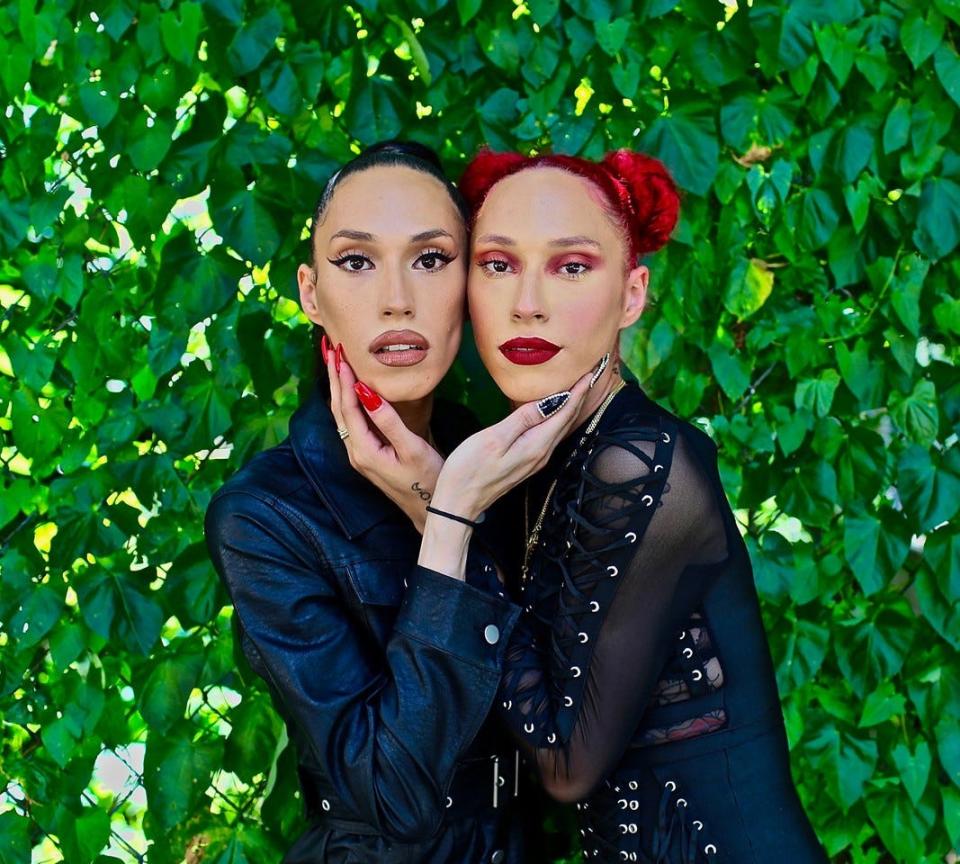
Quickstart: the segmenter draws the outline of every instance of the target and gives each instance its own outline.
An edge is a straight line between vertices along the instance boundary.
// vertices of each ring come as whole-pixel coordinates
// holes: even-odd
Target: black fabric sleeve
[[[588,456],[559,479],[537,554],[546,575],[523,589],[524,612],[508,647],[504,678],[499,696],[501,713],[535,763],[546,790],[565,802],[584,798],[617,763],[634,735],[669,653],[669,643],[678,627],[695,609],[706,586],[707,566],[727,556],[723,519],[716,489],[673,423],[663,420],[647,428],[640,426],[596,439]]]
[[[264,676],[281,699],[286,714],[296,724],[343,803],[360,819],[385,835],[409,842],[432,836],[440,825],[456,764],[477,733],[492,704],[500,678],[505,646],[520,610],[510,602],[457,580],[417,569],[409,576],[407,591],[385,650],[380,648],[347,609],[335,586],[337,580],[309,532],[294,513],[280,512],[275,503],[244,491],[215,496],[206,516],[205,533],[212,559],[227,587],[244,633],[243,648],[255,670]]]

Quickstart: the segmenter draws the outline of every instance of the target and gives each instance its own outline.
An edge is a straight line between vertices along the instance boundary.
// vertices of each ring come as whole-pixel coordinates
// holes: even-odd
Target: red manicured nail
[[[377,410],[382,404],[382,398],[375,392],[362,382],[357,382],[354,388],[359,398],[366,409],[371,412]]]
[[[321,337],[321,350],[323,361],[325,365],[328,361],[328,352],[331,348],[329,341],[325,333]]]
[[[339,374],[343,357],[343,353],[342,344],[338,344],[335,354],[335,368],[337,373]]]

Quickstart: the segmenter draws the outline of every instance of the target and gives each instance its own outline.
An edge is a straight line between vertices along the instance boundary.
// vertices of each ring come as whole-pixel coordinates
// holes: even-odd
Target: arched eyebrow
[[[594,247],[599,249],[601,244],[586,235],[578,235],[549,241],[550,246],[563,248],[586,245]]]
[[[600,249],[600,245],[597,241],[585,235],[575,235],[577,236],[565,237],[556,239],[549,241],[548,246],[564,248],[586,245]],[[512,246],[517,245],[515,240],[504,235],[491,234],[487,234],[477,238],[477,243],[482,244],[488,243],[497,245]]]
[[[481,244],[489,243],[499,245],[512,246],[516,245],[516,241],[504,235],[491,234],[487,234],[478,238],[477,242]]]
[[[452,235],[447,231],[443,229],[431,229],[411,236],[411,243],[419,243],[443,237],[445,238],[454,239]]]
[[[330,241],[334,240],[338,238],[344,238],[357,241],[372,242],[376,240],[376,236],[368,232],[359,231],[351,229],[341,229],[331,236]],[[446,230],[437,228],[424,231],[411,236],[410,243],[419,243],[442,237],[453,239],[453,236]]]
[[[341,230],[332,235],[330,239],[331,241],[341,237],[353,240],[370,242],[375,240],[375,236],[369,233],[350,229],[341,229]]]

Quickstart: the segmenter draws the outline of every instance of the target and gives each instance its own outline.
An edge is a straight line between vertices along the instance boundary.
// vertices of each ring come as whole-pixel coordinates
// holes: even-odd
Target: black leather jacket
[[[466,583],[415,568],[420,536],[399,509],[351,467],[319,387],[292,417],[288,439],[257,455],[212,496],[204,529],[210,554],[234,604],[243,650],[254,670],[268,682],[298,752],[300,782],[309,826],[284,857],[284,864],[331,862],[505,862],[523,861],[518,821],[511,805],[521,771],[514,747],[485,721],[499,685],[504,651],[520,610],[490,580],[490,559],[473,538]],[[432,429],[440,447],[448,452],[463,437],[465,412],[456,406],[438,404]]]

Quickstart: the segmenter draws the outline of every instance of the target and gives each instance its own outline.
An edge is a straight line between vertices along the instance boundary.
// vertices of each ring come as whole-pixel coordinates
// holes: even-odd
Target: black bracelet
[[[481,513],[475,522],[463,517],[427,505],[426,511],[461,523],[469,526],[474,529],[481,524],[485,519],[485,513]]]

